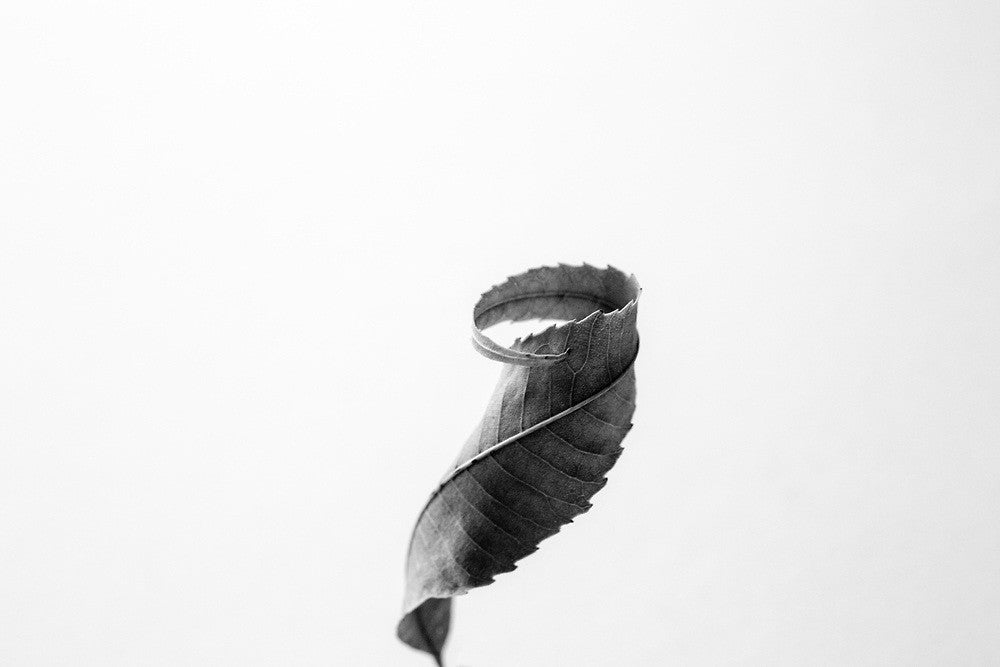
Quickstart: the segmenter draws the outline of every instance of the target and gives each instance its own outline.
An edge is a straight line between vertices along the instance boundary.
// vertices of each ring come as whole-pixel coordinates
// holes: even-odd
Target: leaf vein
[[[470,579],[470,581],[482,581],[470,572],[456,557],[448,544],[447,538],[445,535],[430,517],[430,514],[426,515],[427,522],[441,538],[440,542],[442,545],[444,551],[456,565],[463,570]]]
[[[498,498],[492,495],[480,481],[470,472],[469,475],[486,495],[516,516],[543,530],[554,530],[554,527],[546,526],[538,523],[532,519],[522,514],[506,503]]]
[[[582,483],[585,484],[589,481],[585,480],[563,470],[556,466],[540,455],[530,450],[519,441],[518,440],[515,444],[534,458],[536,458],[550,468],[560,474]]]
[[[461,516],[459,515],[458,520],[454,522],[466,536],[472,544],[488,555],[493,561],[499,565],[503,566],[504,564],[493,551],[480,544],[467,530],[461,520]],[[442,493],[442,501],[447,503]],[[450,503],[447,507],[451,508]]]
[[[610,455],[599,452],[594,452],[584,449],[583,449],[562,437],[550,428],[547,425],[544,429],[559,440],[578,452],[585,455],[604,458]]]
[[[628,431],[627,427],[609,422],[599,417],[588,410],[584,406],[581,411],[597,421],[607,425],[615,428],[624,430]]]
[[[481,510],[469,499],[460,485],[456,484],[453,486],[455,486],[458,496],[470,507],[500,531],[512,539],[520,545],[524,546],[524,543],[515,535],[507,531],[493,520]]]
[[[490,458],[507,474],[513,479],[521,483],[545,497],[546,499],[555,501],[566,505],[570,505],[580,510],[584,510],[587,509],[573,502],[566,501],[551,495],[540,489],[534,486],[529,482],[515,475],[508,470],[494,457]]]

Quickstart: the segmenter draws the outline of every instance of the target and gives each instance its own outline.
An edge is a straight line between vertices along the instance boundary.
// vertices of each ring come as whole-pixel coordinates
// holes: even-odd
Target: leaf
[[[607,483],[605,476],[622,451],[620,443],[631,426],[635,393],[634,361],[638,350],[636,319],[639,288],[636,279],[612,267],[560,266],[540,267],[512,277],[484,293],[474,309],[473,344],[484,356],[504,363],[501,376],[483,418],[464,445],[456,461],[424,506],[411,536],[406,571],[407,583],[402,616],[396,635],[408,645],[431,654],[440,666],[449,627],[452,597],[492,583],[496,575],[514,570],[516,561],[537,550],[538,544],[591,507],[590,498]],[[487,337],[482,330],[503,321],[537,319],[569,320],[503,348]]]

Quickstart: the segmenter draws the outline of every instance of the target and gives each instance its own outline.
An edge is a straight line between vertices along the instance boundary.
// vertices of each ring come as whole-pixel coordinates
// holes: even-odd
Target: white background
[[[500,367],[476,355],[467,341],[472,306],[481,291],[510,274],[548,262],[611,264],[636,273],[643,286],[636,426],[594,509],[493,585],[458,600],[448,654],[453,665],[999,664],[1000,648],[1000,9],[996,2],[663,3],[425,2],[32,2],[0,7],[0,663],[7,665],[430,665],[396,640],[405,547],[415,515],[485,407]]]

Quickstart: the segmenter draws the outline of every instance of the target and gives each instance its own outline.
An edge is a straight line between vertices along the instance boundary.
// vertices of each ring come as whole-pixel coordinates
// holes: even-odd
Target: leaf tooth
[[[480,294],[480,300],[488,296],[493,292],[502,288],[508,285],[512,285],[516,287],[521,286],[519,281],[527,277],[533,272],[543,272],[548,267],[538,267],[535,269],[530,269],[527,271],[517,274],[513,274],[505,278],[504,280],[494,284],[487,290]]]
[[[631,310],[637,306],[637,298],[632,298],[634,299],[629,300],[625,305],[612,312],[621,316],[625,316],[629,314]]]
[[[526,345],[531,342],[548,334],[555,330],[559,325],[553,324],[548,327],[542,331],[537,333],[533,332],[526,337],[523,342]]]
[[[599,309],[595,310],[582,319],[575,321],[579,324],[583,324],[588,322],[592,319],[603,314]]]

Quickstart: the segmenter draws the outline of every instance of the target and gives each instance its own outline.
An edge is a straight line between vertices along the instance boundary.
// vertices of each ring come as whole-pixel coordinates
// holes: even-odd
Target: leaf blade
[[[473,343],[486,357],[504,362],[503,373],[483,418],[418,517],[407,558],[407,583],[403,616],[396,630],[401,641],[429,653],[440,663],[450,620],[450,598],[493,582],[495,575],[516,569],[516,561],[538,549],[538,544],[591,508],[590,500],[607,482],[606,474],[617,460],[635,408],[634,362],[639,348],[636,321],[639,287],[636,279],[613,268],[600,269],[586,265],[542,267],[512,277],[484,293],[474,309]],[[481,331],[499,322],[554,317],[570,319],[565,325],[551,327],[505,349],[491,340]]]

